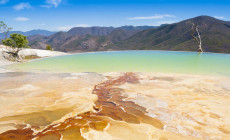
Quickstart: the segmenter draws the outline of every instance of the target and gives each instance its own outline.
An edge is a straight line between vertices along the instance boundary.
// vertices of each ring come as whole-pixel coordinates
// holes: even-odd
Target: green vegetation
[[[11,34],[10,36],[11,37],[4,40],[2,40],[3,45],[7,46],[11,48],[9,52],[5,52],[8,54],[7,57],[9,60],[13,60],[16,61],[14,60],[20,61],[21,59],[19,55],[18,54],[19,51],[23,48],[28,48],[29,41],[28,43],[27,37],[21,34],[13,33],[15,34]]]
[[[102,37],[99,37],[97,41],[98,43],[102,43],[106,42],[106,37],[104,36],[100,36]]]
[[[89,34],[86,34],[85,36],[85,40],[87,40],[93,36]]]
[[[51,46],[51,45],[48,44],[46,47],[46,50],[53,50]]]
[[[31,55],[29,56],[25,56],[24,59],[29,60],[41,58],[42,57]]]
[[[28,43],[29,43],[26,36],[25,36],[21,34],[13,33],[15,34],[11,34],[10,36],[11,37],[4,40],[2,40],[2,43],[5,45],[10,47],[18,52],[19,51],[23,48],[28,48]]]

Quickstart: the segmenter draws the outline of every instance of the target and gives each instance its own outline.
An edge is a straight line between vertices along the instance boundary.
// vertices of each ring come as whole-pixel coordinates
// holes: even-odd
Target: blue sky
[[[136,26],[145,25],[157,26],[161,24],[178,22],[179,21],[201,15],[209,15],[223,20],[230,21],[230,0],[0,0],[0,19],[15,30],[24,31],[28,31],[34,29],[44,29],[52,31],[68,30],[73,27],[102,26],[112,26],[116,27],[126,25],[132,25]]]

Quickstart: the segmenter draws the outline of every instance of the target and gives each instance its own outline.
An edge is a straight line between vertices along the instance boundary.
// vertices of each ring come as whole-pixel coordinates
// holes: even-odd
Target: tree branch
[[[203,52],[202,48],[202,44],[201,37],[199,32],[198,25],[191,22],[187,22],[187,23],[191,23],[192,25],[192,30],[191,35],[196,42],[197,42],[198,46],[198,50],[199,52]],[[197,33],[197,37],[193,34],[196,32]]]

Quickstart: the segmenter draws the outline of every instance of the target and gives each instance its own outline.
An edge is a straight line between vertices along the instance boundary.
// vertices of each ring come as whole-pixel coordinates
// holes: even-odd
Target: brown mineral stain
[[[29,124],[34,127],[39,126],[45,126],[50,124],[54,121],[58,120],[59,119],[68,113],[69,113],[74,109],[72,108],[64,108],[60,109],[54,110],[51,111],[47,110],[39,112],[35,112],[27,114],[11,116],[7,116],[7,117],[0,118],[0,121],[17,120],[21,120],[25,122],[27,124]]]
[[[218,119],[220,118],[220,116],[214,113],[210,112],[210,114],[209,114],[211,118]]]
[[[194,126],[193,128],[198,130],[202,130],[202,128],[198,126]]]
[[[228,131],[226,128],[221,127],[217,128],[222,132],[226,134],[230,134],[230,127]]]
[[[111,79],[98,85],[96,85],[93,93],[98,95],[98,101],[95,103],[97,107],[102,108],[102,110],[98,112],[98,115],[104,116],[108,116],[113,119],[121,121],[122,120],[129,123],[139,123],[141,122],[150,124],[160,129],[163,128],[163,124],[158,120],[145,115],[145,113],[147,113],[146,109],[130,101],[123,101],[124,97],[121,96],[122,89],[115,87],[126,83],[133,83],[131,84],[139,83],[139,81],[135,74],[131,73],[126,73],[125,75],[120,77],[116,79]],[[105,101],[106,102],[108,103],[106,105]],[[103,103],[100,102],[103,101]]]
[[[159,140],[168,140],[168,139],[164,137],[160,137]]]
[[[53,132],[47,132],[46,134],[41,136],[39,139],[42,140],[60,140],[61,136],[60,134]]]
[[[63,139],[61,140],[74,140],[72,139],[81,140],[85,140],[81,135],[80,128],[78,127],[71,126],[67,128],[63,131],[61,132],[59,132],[63,135]]]
[[[135,124],[144,123],[150,124],[159,129],[162,129],[164,125],[158,120],[145,115],[147,112],[145,108],[138,105],[131,101],[123,101],[124,98],[121,94],[123,90],[116,87],[128,83],[134,84],[139,83],[139,81],[136,75],[132,73],[127,73],[117,78],[110,78],[106,81],[94,86],[93,94],[97,94],[99,100],[95,102],[95,112],[89,112],[79,115],[76,117],[69,118],[62,122],[48,126],[37,134],[34,134],[33,130],[29,129],[24,129],[10,130],[0,134],[0,139],[3,140],[11,138],[20,139],[27,139],[36,138],[45,140],[52,139],[59,139],[63,136],[63,139],[77,139],[79,140],[84,139],[81,134],[81,130],[88,131],[86,130],[93,129],[99,131],[103,131],[110,122],[108,118],[111,118],[115,120],[122,121]],[[5,117],[0,119],[1,121],[6,120],[16,119],[23,120],[27,123],[33,126],[44,126],[53,122],[54,121],[59,119],[67,113],[72,111],[72,108],[65,109],[61,109],[53,111],[49,111],[37,112],[24,115],[18,116]]]
[[[28,129],[24,129],[10,130],[5,132],[1,134],[0,135],[0,140],[28,140],[33,138],[32,133],[33,135],[33,131],[29,128]]]
[[[108,124],[108,122],[106,121],[97,121],[89,123],[89,127],[96,130],[103,131],[104,129]]]

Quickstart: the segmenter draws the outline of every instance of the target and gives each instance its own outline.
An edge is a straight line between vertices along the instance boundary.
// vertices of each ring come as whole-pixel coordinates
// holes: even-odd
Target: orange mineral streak
[[[126,121],[124,122],[133,123],[147,123],[152,125],[159,129],[163,128],[163,124],[158,120],[145,115],[145,113],[147,113],[145,108],[138,105],[131,101],[123,101],[124,97],[121,95],[122,89],[115,87],[127,83],[135,84],[139,83],[139,81],[135,74],[131,73],[127,73],[122,76],[116,79],[112,79],[95,86],[93,93],[98,95],[98,101],[94,104],[96,104],[96,108],[100,108],[98,109],[102,111],[98,111],[97,115],[102,116],[107,116],[115,120]]]
[[[131,101],[125,101],[123,96],[121,95],[122,91],[118,86],[128,83],[134,84],[139,83],[138,77],[132,73],[125,73],[124,75],[117,78],[113,78],[94,86],[93,94],[98,95],[98,101],[95,102],[94,108],[95,112],[90,112],[79,115],[75,117],[69,118],[63,122],[51,125],[50,125],[41,131],[36,133],[30,128],[22,128],[15,130],[10,130],[0,134],[0,140],[18,139],[22,140],[26,140],[34,138],[39,139],[53,139],[51,140],[60,139],[62,137],[66,139],[77,139],[79,140],[84,139],[81,134],[81,131],[86,132],[90,129],[93,129],[99,131],[103,131],[110,122],[111,119],[115,120],[124,121],[130,123],[136,123],[134,124],[145,123],[150,124],[159,129],[162,129],[164,125],[158,120],[145,115],[146,109],[138,105]]]
[[[20,140],[25,140],[32,139],[33,137],[33,132],[29,127],[28,129],[24,129],[10,130],[5,132],[0,135],[0,140],[8,140],[13,139],[17,140],[15,139]]]

